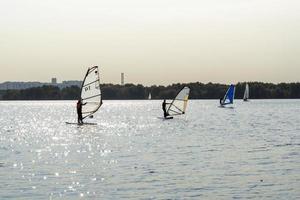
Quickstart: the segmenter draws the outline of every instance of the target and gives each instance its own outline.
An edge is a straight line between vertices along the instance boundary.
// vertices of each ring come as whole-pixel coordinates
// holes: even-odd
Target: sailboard
[[[98,66],[95,66],[88,69],[82,83],[81,90],[81,98],[83,106],[82,107],[82,113],[83,119],[84,119],[91,116],[101,107],[102,103],[102,98],[100,86],[100,78],[99,73]]]
[[[190,90],[190,88],[188,87],[184,87],[183,89],[179,91],[179,92],[170,104],[166,110],[167,114],[171,117],[172,116],[185,114],[187,106]]]
[[[152,99],[151,92],[149,92],[148,99],[149,100],[151,100]]]
[[[80,126],[87,125],[97,125],[97,123],[86,123],[88,122],[83,123],[69,122],[65,122],[66,124],[71,125],[76,125]]]
[[[164,117],[157,117],[158,119],[165,120],[173,119],[173,117],[171,116],[167,117],[166,118]]]
[[[220,101],[221,106],[223,106],[229,104],[233,104],[234,97],[235,93],[235,86],[232,84],[231,84],[226,93],[224,97]]]
[[[248,101],[249,99],[249,87],[248,82],[245,87],[245,89],[243,99],[244,101]]]

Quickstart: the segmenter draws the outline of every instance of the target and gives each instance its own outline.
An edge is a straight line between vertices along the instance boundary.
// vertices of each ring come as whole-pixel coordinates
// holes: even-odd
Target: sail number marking
[[[90,90],[90,86],[86,86],[88,87],[85,87],[85,91],[86,91]]]

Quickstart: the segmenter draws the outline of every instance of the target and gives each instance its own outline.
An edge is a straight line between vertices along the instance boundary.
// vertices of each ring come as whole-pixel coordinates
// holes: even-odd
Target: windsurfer
[[[83,104],[81,99],[79,99],[77,103],[77,108],[78,120],[78,124],[83,124],[82,109],[82,105],[85,105],[86,103]]]
[[[162,108],[164,113],[164,118],[168,118],[166,117],[169,116],[169,115],[166,110],[166,105],[170,103],[166,103],[166,100],[164,99],[162,104]]]

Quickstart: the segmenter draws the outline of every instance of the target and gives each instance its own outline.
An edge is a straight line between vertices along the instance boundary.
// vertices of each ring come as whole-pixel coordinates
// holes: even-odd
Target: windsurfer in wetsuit
[[[170,115],[166,112],[166,105],[170,103],[166,103],[166,100],[164,99],[162,104],[162,108],[164,113],[164,118],[168,118],[166,117]]]
[[[77,109],[78,119],[78,123],[81,124],[83,123],[82,110],[82,105],[85,105],[87,103],[83,104],[81,99],[79,99],[77,103]]]

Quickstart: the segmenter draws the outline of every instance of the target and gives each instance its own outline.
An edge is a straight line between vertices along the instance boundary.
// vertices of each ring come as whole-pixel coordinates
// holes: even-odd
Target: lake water
[[[247,103],[237,100],[233,108],[218,108],[218,100],[190,100],[186,115],[169,120],[162,120],[157,117],[162,116],[161,101],[104,101],[103,107],[88,121],[98,123],[90,126],[65,125],[65,121],[76,122],[75,101],[0,101],[0,199],[145,199],[300,199],[300,100],[253,100]]]

